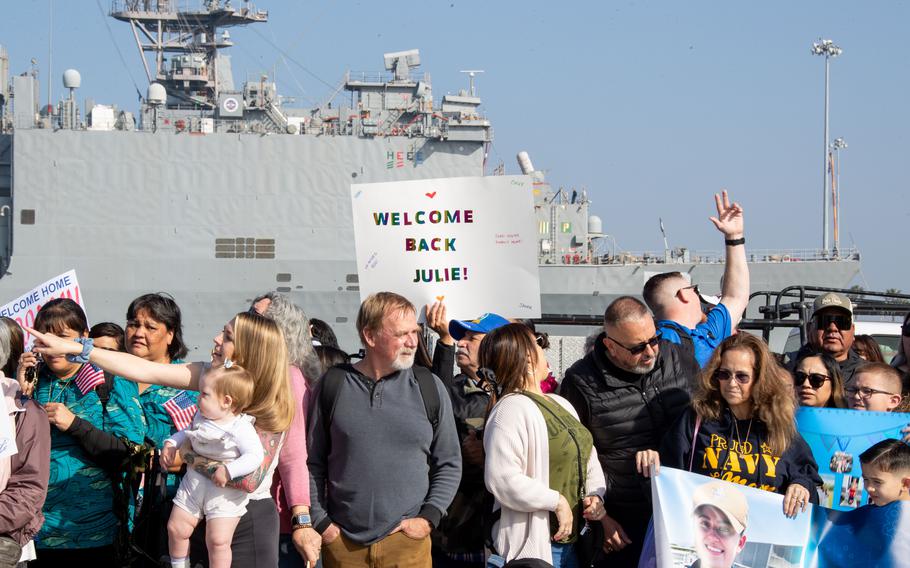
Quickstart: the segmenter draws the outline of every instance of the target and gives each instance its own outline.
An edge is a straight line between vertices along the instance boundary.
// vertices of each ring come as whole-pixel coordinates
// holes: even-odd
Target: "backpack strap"
[[[432,426],[434,435],[435,436],[439,424],[440,404],[440,400],[435,377],[428,368],[417,365],[412,367],[424,404],[427,417]]]
[[[321,385],[318,400],[326,429],[331,425],[335,408],[344,376],[347,372],[352,371],[349,365],[331,367],[320,380]],[[426,367],[414,366],[413,371],[423,400],[427,418],[433,429],[434,437],[438,427],[441,404],[439,394],[436,384],[437,379]]]

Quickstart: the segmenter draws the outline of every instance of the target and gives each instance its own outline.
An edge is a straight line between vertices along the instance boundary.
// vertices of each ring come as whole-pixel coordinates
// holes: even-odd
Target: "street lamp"
[[[834,256],[837,257],[839,253],[839,216],[840,194],[840,181],[839,177],[840,171],[840,158],[839,154],[840,150],[848,147],[846,142],[843,137],[838,137],[832,142],[830,147],[834,155],[834,159],[832,163],[832,187],[834,236]]]
[[[829,210],[829,201],[827,187],[828,183],[828,170],[829,106],[829,67],[830,59],[836,57],[842,53],[842,49],[830,40],[820,38],[812,47],[810,52],[815,55],[824,56],[825,60],[825,84],[824,107],[823,184],[823,253],[827,256],[828,248]]]

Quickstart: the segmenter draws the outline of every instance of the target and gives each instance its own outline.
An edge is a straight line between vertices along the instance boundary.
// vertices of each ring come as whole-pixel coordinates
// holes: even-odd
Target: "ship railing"
[[[111,13],[134,12],[150,14],[163,13],[194,12],[203,13],[208,12],[207,6],[211,0],[111,0]],[[241,13],[245,10],[252,13],[258,12],[252,3],[247,3],[240,9]]]
[[[379,84],[392,83],[396,82],[394,74],[387,72],[371,72],[361,71],[359,72],[348,72],[347,77],[347,82],[350,83],[354,82],[358,83]],[[413,72],[408,74],[406,81],[415,82],[422,82],[429,83],[430,79],[428,72]]]
[[[667,252],[641,251],[623,251],[591,258],[590,264],[710,264],[714,263],[721,264],[725,262],[725,254],[720,251],[675,249]],[[836,252],[813,249],[746,249],[747,261],[754,263],[785,263],[815,261],[860,260],[860,251],[853,246]]]

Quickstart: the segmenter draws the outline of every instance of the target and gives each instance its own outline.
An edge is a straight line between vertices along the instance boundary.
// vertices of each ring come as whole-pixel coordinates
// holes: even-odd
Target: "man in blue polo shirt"
[[[731,203],[727,192],[723,191],[722,196],[714,194],[718,216],[709,218],[715,226],[725,236],[726,256],[725,271],[723,276],[721,301],[705,315],[701,309],[702,298],[697,286],[692,284],[689,276],[679,272],[670,272],[655,275],[648,280],[643,290],[644,299],[658,321],[657,327],[663,339],[682,345],[691,344],[695,358],[703,368],[719,343],[731,335],[741,319],[749,298],[749,274],[745,251],[745,240],[743,236],[743,209],[738,203]]]

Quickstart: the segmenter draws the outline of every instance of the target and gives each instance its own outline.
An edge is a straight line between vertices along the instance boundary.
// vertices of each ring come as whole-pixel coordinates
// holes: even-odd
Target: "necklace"
[[[735,415],[733,415],[733,419],[735,431],[736,438],[738,443],[738,449],[739,453],[743,453],[750,454],[751,451],[746,451],[746,448],[744,448],[744,441],[740,436],[740,432],[738,426],[738,421]],[[754,418],[750,418],[745,439],[745,443],[748,443],[750,433]],[[749,449],[751,450],[751,443]]]

